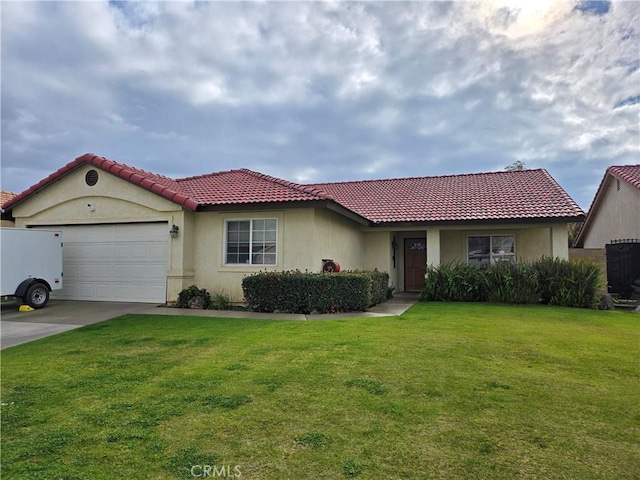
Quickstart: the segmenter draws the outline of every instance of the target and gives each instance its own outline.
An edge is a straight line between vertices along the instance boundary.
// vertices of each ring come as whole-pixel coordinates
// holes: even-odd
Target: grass
[[[630,313],[547,307],[428,303],[416,305],[400,317],[301,322],[128,315],[2,351],[2,478],[106,479],[119,478],[189,479],[206,471],[249,479],[303,478],[546,478],[637,478],[640,471],[638,381],[639,377],[640,317]]]

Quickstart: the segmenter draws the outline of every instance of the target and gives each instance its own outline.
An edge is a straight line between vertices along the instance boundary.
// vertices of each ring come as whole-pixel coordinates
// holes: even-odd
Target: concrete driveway
[[[1,305],[0,328],[0,349],[2,349],[91,324],[106,320],[129,313],[149,312],[156,304],[134,303],[94,302],[51,300],[46,307],[30,312],[20,312],[18,303],[6,303]]]

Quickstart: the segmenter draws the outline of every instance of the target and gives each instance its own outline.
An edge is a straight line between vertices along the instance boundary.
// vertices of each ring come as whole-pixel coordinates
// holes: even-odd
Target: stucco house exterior
[[[607,169],[594,198],[583,225],[576,238],[574,245],[579,248],[603,248],[614,240],[627,239],[640,239],[640,165],[626,165],[624,166],[611,166]]]
[[[531,259],[547,256],[568,258],[567,222],[583,221],[584,213],[545,170],[539,169],[445,176],[301,185],[245,169],[233,170],[174,180],[91,154],[82,155],[3,205],[18,227],[62,229],[64,233],[64,288],[58,298],[109,301],[163,302],[174,300],[182,289],[194,284],[213,293],[224,292],[237,302],[242,301],[241,281],[247,275],[261,271],[297,270],[319,272],[328,258],[340,264],[342,270],[378,270],[388,272],[396,291],[420,291],[426,266],[455,261],[475,263]]]
[[[604,174],[585,220],[575,240],[573,252],[581,252],[581,258],[590,258],[604,265],[605,280],[610,293],[629,297],[632,293],[632,283],[640,277],[640,165],[609,166]]]

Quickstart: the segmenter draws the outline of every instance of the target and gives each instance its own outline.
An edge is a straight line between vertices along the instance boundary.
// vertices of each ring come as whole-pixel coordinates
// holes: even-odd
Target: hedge
[[[322,273],[305,273],[296,271],[286,272],[261,272],[244,278],[242,284],[245,299],[250,309],[261,312],[303,313],[307,314],[315,311],[319,313],[331,313],[349,311],[365,311],[368,307],[387,300],[389,275],[381,272],[346,272],[326,274]]]
[[[596,305],[599,282],[599,267],[594,263],[582,260],[571,261],[547,257],[535,262],[520,262],[516,263],[500,262],[492,265],[480,266],[451,263],[427,268],[424,287],[421,292],[421,300],[442,301],[490,302],[520,304],[532,304],[537,303],[575,307],[591,308]]]

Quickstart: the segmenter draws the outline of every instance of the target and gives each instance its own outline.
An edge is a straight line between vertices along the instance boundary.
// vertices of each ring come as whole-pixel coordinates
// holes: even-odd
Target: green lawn
[[[420,478],[536,478],[607,479],[637,478],[640,471],[639,426],[640,315],[565,308],[433,303],[416,305],[400,317],[301,322],[130,315],[5,350],[2,355],[2,478],[30,479],[188,479],[208,473],[251,479]]]

